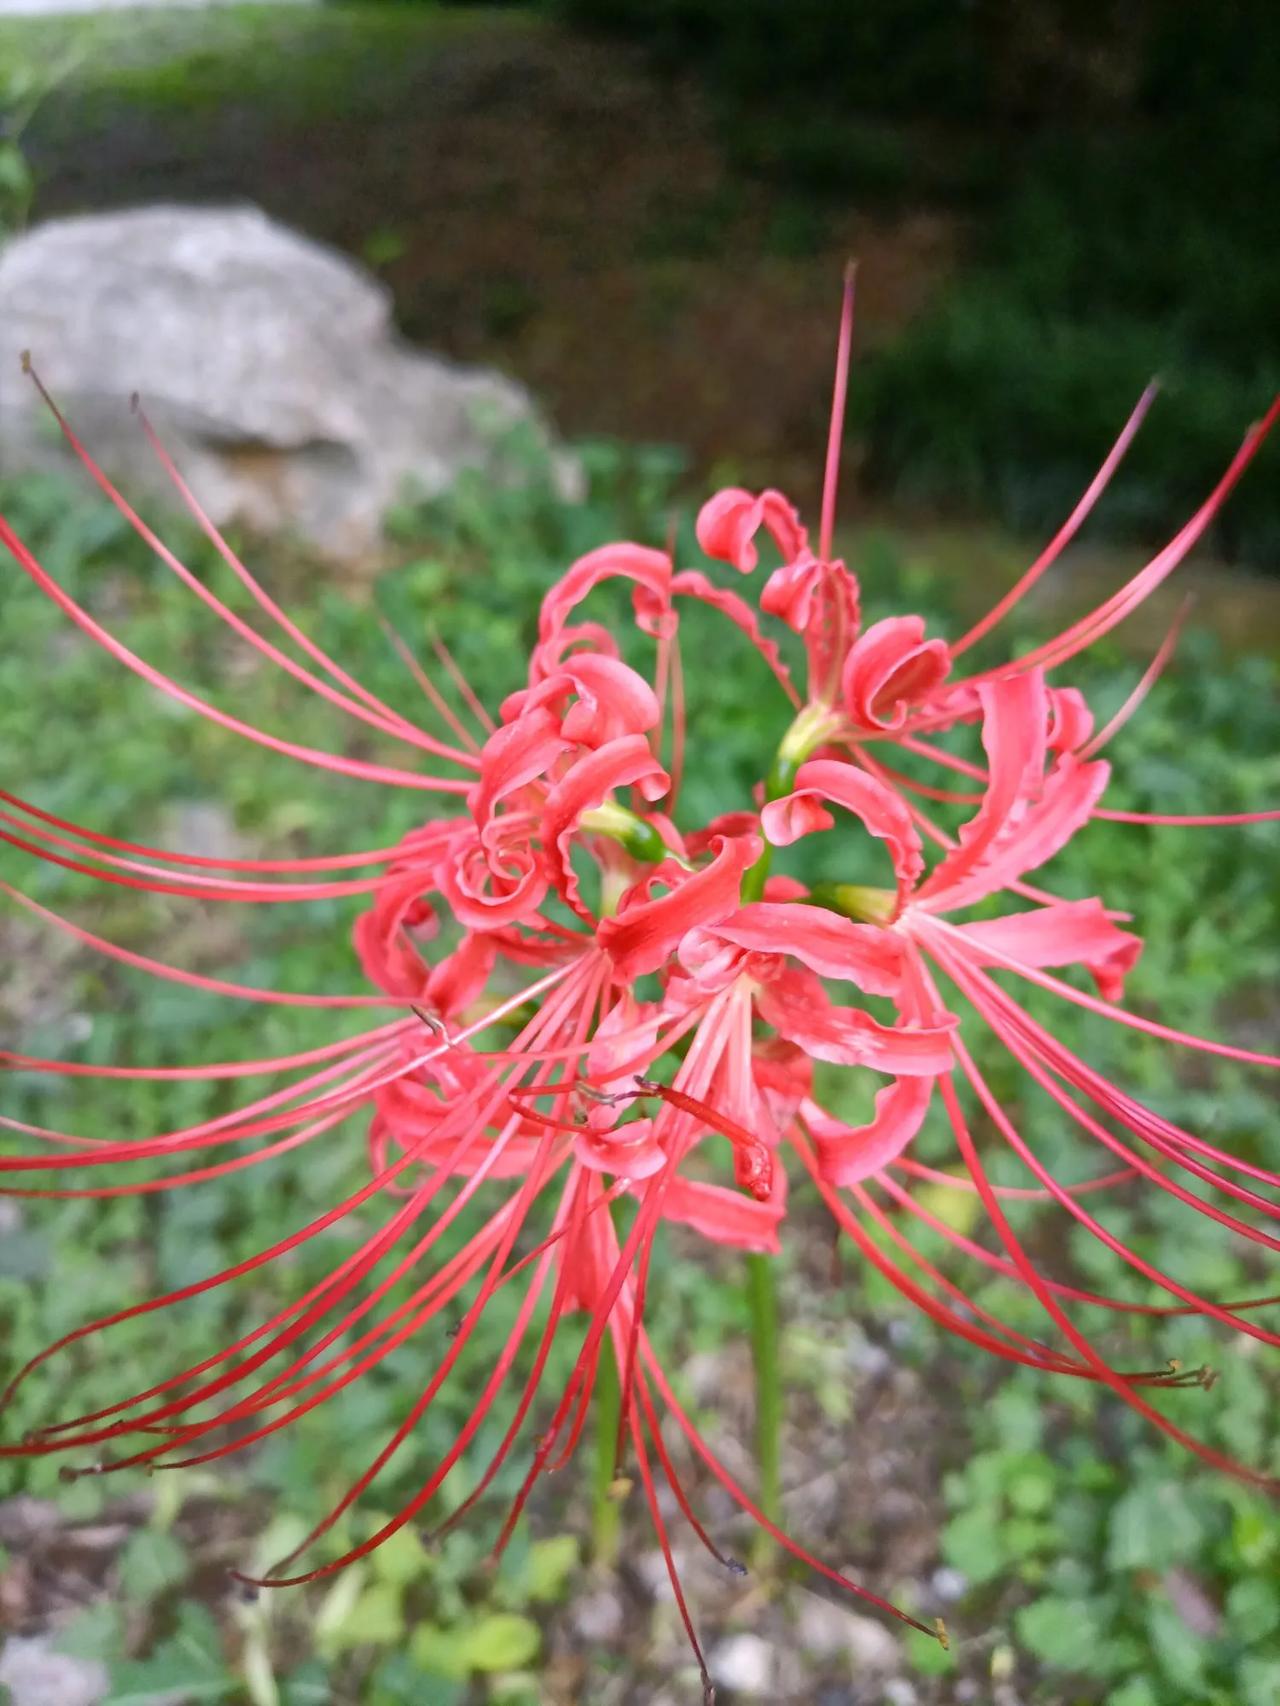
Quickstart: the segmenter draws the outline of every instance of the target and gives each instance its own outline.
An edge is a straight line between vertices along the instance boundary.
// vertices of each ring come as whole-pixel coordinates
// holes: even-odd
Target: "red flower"
[[[1100,899],[1065,899],[1026,881],[1095,817],[1137,817],[1100,806],[1110,767],[1096,755],[1153,684],[1172,639],[1120,714],[1096,737],[1084,697],[1048,677],[1148,596],[1201,536],[1280,409],[1250,434],[1213,494],[1164,551],[1099,609],[1024,657],[957,679],[956,660],[991,629],[1064,547],[1102,490],[1150,403],[1144,398],[1082,503],[1012,596],[953,644],[908,613],[862,629],[857,580],[832,553],[835,484],[852,308],[847,286],[818,550],[780,493],[720,492],[697,518],[704,551],[749,576],[763,529],[782,558],[752,603],[645,545],[608,544],[572,565],[544,599],[525,688],[505,699],[496,725],[442,650],[477,728],[464,722],[412,662],[452,739],[439,739],[372,694],[300,631],[230,552],[172,468],[183,496],[264,617],[258,627],[237,616],[151,534],[65,429],[93,477],[177,576],[259,654],[408,754],[401,766],[317,750],[245,724],[164,675],[119,642],[48,575],[1,517],[0,543],[73,622],[154,687],[243,737],[315,767],[443,798],[449,813],[390,846],[324,858],[259,861],[194,857],[111,838],[1,793],[0,838],[36,857],[130,887],[214,902],[361,898],[354,947],[375,995],[268,992],[194,974],[112,945],[7,888],[6,893],[89,946],[154,974],[253,1001],[401,1010],[359,1036],[284,1058],[172,1069],[99,1067],[0,1055],[13,1070],[179,1079],[279,1074],[280,1086],[199,1124],[127,1141],[2,1122],[35,1143],[31,1153],[0,1156],[0,1172],[21,1195],[113,1196],[193,1185],[308,1143],[359,1110],[368,1118],[369,1176],[328,1212],[234,1267],[76,1330],[18,1374],[11,1390],[63,1346],[254,1273],[364,1210],[359,1239],[323,1280],[220,1351],[98,1411],[39,1429],[3,1455],[91,1454],[94,1472],[213,1461],[250,1446],[325,1402],[447,1311],[463,1310],[435,1373],[359,1479],[303,1544],[323,1536],[413,1435],[498,1289],[518,1288],[516,1320],[455,1442],[396,1516],[340,1558],[290,1575],[296,1553],[271,1573],[272,1584],[329,1574],[426,1512],[518,1369],[522,1376],[504,1439],[454,1521],[472,1510],[539,1404],[553,1341],[585,1312],[578,1355],[496,1546],[503,1546],[538,1474],[570,1456],[586,1425],[603,1355],[615,1360],[623,1389],[619,1449],[629,1446],[696,1652],[656,1486],[660,1474],[698,1536],[731,1568],[693,1511],[660,1427],[664,1412],[733,1500],[801,1559],[882,1607],[783,1533],[720,1462],[680,1404],[644,1326],[655,1233],[666,1220],[753,1255],[777,1250],[787,1222],[788,1162],[808,1174],[862,1255],[935,1321],[1005,1358],[1103,1384],[1207,1459],[1269,1485],[1183,1433],[1142,1395],[1188,1376],[1121,1372],[1108,1364],[1065,1306],[1196,1312],[1275,1346],[1245,1304],[1204,1299],[1116,1238],[1085,1205],[1089,1194],[1136,1178],[1270,1250],[1280,1177],[1185,1130],[1105,1079],[1044,1027],[1000,981],[1006,975],[1163,1040],[1262,1066],[1280,1059],[1173,1031],[1117,1005],[1142,944]],[[717,609],[768,664],[788,703],[755,800],[711,823],[679,824],[686,747],[678,612],[687,598]],[[958,1081],[1035,1182],[1012,1193],[1050,1200],[1176,1301],[1160,1307],[1117,1302],[1052,1279],[1014,1233],[970,1129]],[[968,1045],[976,1018],[1068,1119],[1105,1148],[1108,1172],[1083,1184],[1060,1184],[991,1090]],[[910,1242],[916,1220],[944,1234],[962,1255],[1029,1288],[1061,1339],[1044,1344],[981,1307]],[[770,851],[814,834],[889,857],[893,888],[769,875]],[[630,582],[636,628],[654,652],[651,680],[624,660],[618,638],[579,608],[608,579]],[[872,1119],[850,1127],[820,1104],[813,1064],[879,1074]],[[999,1249],[953,1231],[910,1189],[921,1178],[978,1193]],[[910,1146],[937,1101],[966,1178],[926,1168]],[[800,635],[809,663],[805,697],[797,693],[762,615]],[[931,738],[953,727],[976,727],[983,751],[963,758]],[[920,801],[973,807],[955,836],[933,824]],[[936,785],[899,766],[926,763],[961,778],[968,792]],[[472,1234],[447,1261],[435,1254],[445,1231],[464,1216]],[[1050,973],[1063,966],[1088,972],[1097,997]],[[1269,811],[1150,822],[1257,821]],[[997,917],[954,916],[995,900]],[[309,660],[278,648],[273,627]]]

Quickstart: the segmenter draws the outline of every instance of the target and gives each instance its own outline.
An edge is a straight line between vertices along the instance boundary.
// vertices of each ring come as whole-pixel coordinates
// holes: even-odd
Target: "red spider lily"
[[[1031,654],[959,680],[955,660],[992,629],[1065,548],[1100,495],[1152,401],[1145,395],[1076,511],[1012,593],[953,645],[907,614],[862,629],[857,580],[831,553],[840,426],[852,329],[852,280],[846,286],[818,550],[781,493],[721,492],[701,510],[696,533],[706,553],[750,575],[763,529],[781,556],[757,604],[645,545],[609,544],[574,563],[544,599],[526,684],[490,718],[443,648],[438,657],[477,725],[472,729],[393,635],[451,738],[426,732],[362,686],[294,623],[234,556],[146,429],[194,516],[262,614],[257,626],[235,613],[163,546],[61,423],[93,479],[177,576],[250,647],[352,718],[432,762],[433,773],[308,748],[235,719],[129,651],[51,578],[1,517],[0,537],[16,563],[77,625],[152,686],[255,743],[336,773],[440,796],[449,810],[388,848],[299,860],[203,859],[106,836],[2,792],[0,838],[28,854],[114,884],[214,903],[363,898],[354,946],[373,993],[276,992],[200,976],[111,944],[5,886],[5,893],[87,945],[147,972],[250,1001],[401,1010],[358,1036],[291,1056],[188,1068],[92,1067],[0,1054],[13,1070],[145,1078],[283,1077],[283,1085],[202,1123],[149,1137],[97,1138],[2,1120],[38,1147],[0,1160],[14,1195],[95,1197],[168,1190],[240,1169],[309,1143],[359,1109],[368,1116],[368,1179],[313,1222],[215,1276],[78,1328],[19,1372],[9,1391],[64,1346],[252,1274],[362,1212],[376,1220],[323,1280],[219,1352],[103,1409],[42,1428],[2,1454],[89,1453],[92,1473],[217,1461],[288,1427],[461,1308],[427,1384],[352,1488],[265,1582],[278,1586],[330,1574],[425,1514],[510,1383],[518,1387],[503,1440],[453,1522],[473,1510],[529,1424],[566,1322],[587,1319],[570,1374],[532,1449],[527,1477],[495,1544],[503,1547],[540,1473],[568,1460],[586,1428],[603,1356],[616,1363],[622,1391],[618,1451],[632,1456],[694,1650],[702,1664],[656,1488],[660,1476],[700,1540],[733,1569],[693,1511],[661,1427],[666,1417],[733,1500],[801,1560],[919,1629],[925,1626],[837,1574],[784,1532],[727,1471],[679,1403],[644,1324],[655,1234],[666,1220],[748,1253],[779,1249],[792,1156],[865,1258],[936,1322],[1006,1359],[1100,1383],[1210,1461],[1265,1483],[1176,1428],[1142,1394],[1202,1377],[1110,1367],[1067,1307],[1201,1315],[1274,1345],[1250,1314],[1266,1299],[1221,1303],[1199,1296],[1108,1232],[1086,1199],[1138,1179],[1268,1249],[1280,1176],[1209,1145],[1108,1082],[1035,1020],[994,974],[1007,974],[1170,1042],[1269,1067],[1280,1059],[1176,1032],[1118,1006],[1141,943],[1099,899],[1064,900],[1025,881],[1089,823],[1102,809],[1110,767],[1095,755],[1143,700],[1172,649],[1171,637],[1120,714],[1097,735],[1082,695],[1048,677],[1148,597],[1202,535],[1280,409],[1252,431],[1208,501],[1121,592]],[[685,740],[678,616],[689,598],[722,613],[772,670],[787,704],[758,799],[709,824],[678,824]],[[395,1516],[339,1558],[290,1574],[295,1558],[323,1537],[410,1441],[446,1381],[465,1379],[465,1354],[491,1298],[517,1287],[516,1320],[455,1441]],[[1082,1184],[1059,1183],[991,1092],[968,1044],[976,1020],[1073,1122],[1108,1151],[1107,1172]],[[1051,1279],[1009,1226],[1008,1197],[1051,1201],[1176,1302],[1128,1304]],[[1056,1343],[1040,1342],[979,1305],[911,1243],[914,1221],[944,1233],[960,1254],[1029,1288],[1054,1326]],[[768,871],[771,850],[816,833],[882,842],[895,873],[892,890],[836,882],[816,890]],[[580,608],[604,580],[629,583],[637,629],[654,645],[652,681],[623,659],[618,638]],[[871,1121],[849,1128],[818,1102],[812,1066],[817,1061],[883,1075]],[[920,1178],[977,1192],[995,1235],[994,1251],[948,1227],[911,1188]],[[956,1088],[957,1080],[1035,1182],[1017,1189],[991,1184]],[[909,1151],[936,1099],[953,1134],[966,1179],[928,1169]],[[799,694],[762,615],[799,635],[808,663]],[[929,737],[957,725],[977,727],[986,762],[957,757]],[[927,761],[964,779],[968,792],[916,781],[891,762]],[[954,837],[930,821],[920,800],[975,808]],[[729,1167],[719,1183],[687,1166],[696,1151]],[[1049,973],[1066,966],[1089,972],[1098,997]],[[454,1224],[477,1228],[447,1259],[438,1250]],[[975,922],[952,916],[996,897],[1002,914]],[[1155,822],[1258,822],[1263,812]],[[87,1169],[106,1169],[107,1183],[63,1185]]]

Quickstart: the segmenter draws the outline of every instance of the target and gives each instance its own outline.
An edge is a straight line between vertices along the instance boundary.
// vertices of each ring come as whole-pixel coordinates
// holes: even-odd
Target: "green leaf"
[[[494,1672],[518,1669],[535,1659],[541,1647],[541,1630],[532,1620],[512,1613],[496,1613],[485,1618],[466,1633],[463,1644],[465,1660],[469,1668],[485,1672]]]
[[[989,1509],[979,1507],[961,1513],[947,1523],[942,1538],[942,1552],[947,1563],[960,1571],[971,1584],[979,1585],[998,1578],[1008,1566],[1008,1558],[998,1542],[999,1526]]]
[[[72,1657],[109,1662],[120,1654],[123,1642],[123,1629],[120,1608],[104,1600],[85,1607],[53,1637],[56,1650]]]
[[[281,1684],[281,1694],[282,1706],[329,1706],[335,1697],[332,1682],[325,1667],[320,1661],[313,1659],[307,1661],[290,1674]]]
[[[347,1625],[367,1579],[367,1572],[358,1564],[340,1572],[321,1604],[312,1625],[315,1642],[322,1651],[326,1651],[332,1642],[340,1642],[340,1633]]]
[[[144,1528],[135,1533],[128,1542],[120,1559],[119,1570],[121,1592],[126,1601],[145,1604],[182,1582],[189,1572],[190,1565],[186,1550],[173,1534]]]
[[[406,1586],[430,1572],[432,1560],[417,1534],[410,1527],[406,1526],[398,1530],[373,1551],[370,1561],[375,1575],[385,1582]]]
[[[411,1640],[410,1650],[414,1662],[429,1676],[461,1680],[468,1676],[470,1668],[466,1652],[466,1635],[462,1631],[423,1624],[416,1627]]]
[[[574,1535],[559,1535],[535,1542],[530,1549],[524,1574],[529,1597],[536,1601],[551,1602],[560,1598],[579,1561],[579,1542]]]
[[[201,1606],[189,1604],[180,1608],[177,1632],[145,1659],[120,1663],[111,1668],[111,1690],[103,1706],[170,1706],[175,1696],[192,1706],[209,1701],[218,1701],[239,1690],[238,1680],[229,1674],[223,1660],[217,1629],[207,1611]]]
[[[26,160],[20,148],[12,142],[0,142],[0,196],[7,196],[21,202],[30,194],[32,186],[32,176]]]
[[[1117,1689],[1109,1692],[1102,1706],[1162,1706],[1153,1684],[1144,1677],[1138,1677],[1130,1680]]]
[[[1040,1443],[1043,1430],[1043,1411],[1039,1399],[1010,1385],[998,1392],[990,1405],[990,1415],[1006,1450],[1032,1452]]]
[[[374,1581],[356,1600],[343,1620],[330,1626],[327,1632],[327,1650],[334,1652],[364,1645],[391,1645],[401,1640],[406,1630],[402,1604],[402,1589],[398,1583]]]
[[[1046,1596],[1023,1608],[1016,1614],[1015,1623],[1018,1636],[1030,1651],[1048,1663],[1069,1670],[1076,1670],[1089,1647],[1097,1642],[1101,1633],[1095,1609],[1089,1600]]]
[[[964,1236],[970,1235],[979,1223],[983,1212],[980,1199],[972,1189],[955,1188],[938,1184],[928,1184],[917,1188],[915,1195],[921,1206],[948,1227]]]
[[[437,1672],[428,1678],[406,1653],[400,1652],[389,1656],[380,1664],[373,1678],[369,1706],[427,1706],[463,1706],[467,1691],[465,1682],[447,1680]],[[326,1702],[333,1697],[327,1694]]]
[[[1245,1658],[1240,1668],[1239,1683],[1243,1706],[1275,1706],[1275,1702],[1280,1699],[1280,1658]]]
[[[1146,1621],[1150,1642],[1156,1661],[1171,1684],[1184,1688],[1202,1683],[1207,1652],[1207,1643],[1186,1625],[1171,1602],[1162,1595],[1152,1597],[1148,1605]]]
[[[935,1676],[944,1674],[951,1669],[955,1661],[953,1652],[942,1646],[941,1642],[913,1629],[907,1633],[905,1644],[909,1661],[913,1669],[926,1676]]]
[[[1224,1607],[1233,1634],[1243,1641],[1253,1643],[1260,1641],[1280,1627],[1280,1586],[1275,1581],[1252,1577],[1237,1582],[1229,1589]]]
[[[1280,1545],[1280,1541],[1273,1513],[1268,1509],[1264,1509],[1259,1501],[1252,1500],[1247,1504],[1240,1505],[1234,1518],[1232,1539],[1234,1548],[1242,1563],[1251,1568],[1257,1568],[1267,1563],[1273,1556]]]
[[[1174,1481],[1138,1482],[1117,1503],[1110,1520],[1107,1561],[1111,1570],[1162,1568],[1194,1557],[1204,1539],[1201,1524],[1188,1502],[1185,1487]]]

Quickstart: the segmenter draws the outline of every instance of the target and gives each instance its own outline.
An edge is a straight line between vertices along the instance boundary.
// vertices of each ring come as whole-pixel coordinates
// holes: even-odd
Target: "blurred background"
[[[290,4],[65,11],[61,0],[0,0],[0,508],[52,572],[134,648],[249,720],[336,748],[351,734],[238,649],[73,468],[18,365],[25,348],[101,456],[203,575],[214,554],[174,506],[127,405],[137,389],[205,502],[280,600],[376,691],[411,709],[413,686],[379,629],[383,615],[420,651],[438,628],[490,705],[516,684],[538,597],[573,555],[620,534],[692,550],[691,517],[713,483],[773,483],[815,511],[843,263],[859,261],[857,345],[838,540],[874,615],[920,609],[945,633],[991,604],[1070,510],[1153,377],[1162,395],[1088,531],[1013,628],[1022,645],[1114,589],[1199,503],[1280,383],[1279,12],[1266,0],[530,0],[506,5]],[[724,1705],[773,1699],[830,1706],[1275,1706],[1280,1700],[1280,1529],[1272,1506],[1166,1448],[1107,1396],[989,1363],[920,1319],[850,1252],[835,1266],[822,1206],[797,1189],[784,1268],[787,1523],[831,1561],[954,1630],[949,1656],[794,1581],[727,1581],[690,1549],[687,1583]],[[241,1605],[225,1571],[274,1558],[354,1480],[431,1365],[431,1347],[410,1345],[299,1428],[214,1472],[59,1486],[55,1465],[0,1462],[0,1696],[19,1706],[169,1703],[681,1706],[699,1693],[644,1512],[626,1507],[617,1569],[593,1567],[585,1474],[548,1481],[496,1577],[482,1563],[515,1477],[439,1548],[408,1536],[330,1583]],[[413,824],[406,804],[312,774],[165,710],[10,571],[0,581],[0,784],[103,832],[214,855],[341,852],[350,823],[380,844]],[[1196,600],[1176,661],[1115,750],[1115,804],[1156,811],[1241,810],[1277,802],[1280,490],[1274,447],[1259,459],[1191,565],[1079,673],[1103,717],[1123,700],[1189,589]],[[0,1200],[0,1359],[14,1366],[81,1320],[235,1262],[336,1199],[364,1162],[356,1123],[301,1160],[164,1197],[57,1205]],[[1275,1039],[1276,836],[1271,828],[1176,832],[1096,824],[1053,868],[1057,887],[1131,909],[1149,945],[1131,993],[1173,1023],[1265,1047]],[[0,912],[0,1046],[58,1058],[174,1065],[301,1049],[334,1035],[326,1016],[253,1010],[104,964],[7,904]],[[201,909],[93,886],[3,849],[0,877],[118,942],[215,975],[297,989],[355,987],[349,907]],[[749,1464],[752,1400],[741,1277],[733,1260],[671,1237],[656,1330],[701,1420],[730,1461]],[[1175,1419],[1249,1462],[1280,1468],[1275,1364],[1195,1323],[1137,1323],[1103,1343],[1125,1367],[1212,1362],[1217,1385],[1168,1398]],[[1062,1031],[1133,1089],[1229,1148],[1275,1163],[1276,1104],[1256,1074],[1188,1062],[1073,1017]],[[84,1133],[161,1131],[230,1106],[217,1084],[130,1086],[8,1074],[0,1088],[6,1114]],[[777,742],[776,711],[749,672],[690,676],[694,812],[732,804]],[[159,1379],[176,1325],[143,1318],[52,1363],[3,1420],[7,1436]],[[1127,1190],[1108,1204],[1107,1225],[1189,1284],[1224,1298],[1266,1290],[1258,1264],[1158,1198]],[[316,1250],[188,1307],[179,1331],[193,1358],[223,1345],[326,1271]],[[1148,1302],[1151,1296],[1080,1231],[1028,1206],[1023,1229],[1060,1278]],[[338,1534],[350,1545],[405,1498],[469,1413],[467,1387],[442,1392],[413,1455]],[[1065,1177],[1097,1166],[997,1056],[988,1071]],[[970,1197],[939,1187],[931,1209],[980,1243],[991,1237]],[[984,1280],[974,1291],[1037,1333],[1035,1308]],[[953,1166],[943,1132],[927,1131],[920,1154]],[[691,1466],[690,1491],[735,1532]],[[496,1309],[474,1367],[503,1342]]]

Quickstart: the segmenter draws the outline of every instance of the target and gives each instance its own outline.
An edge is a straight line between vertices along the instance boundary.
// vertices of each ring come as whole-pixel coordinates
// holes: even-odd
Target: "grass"
[[[71,51],[64,30],[51,28],[47,18],[0,18],[0,62],[15,76],[38,83],[57,76],[73,97],[192,117],[226,107],[267,101],[287,119],[344,112],[353,94],[373,103],[393,100],[418,61],[434,47],[485,32],[538,27],[532,12],[489,7],[420,7],[290,4],[237,4],[202,10],[119,10],[77,20]]]
[[[857,1326],[947,1391],[942,1559],[964,1575],[956,1662],[970,1678],[1013,1667],[1040,1706],[1270,1706],[1280,1682],[1274,1657],[1280,1536],[1264,1502],[1159,1445],[1104,1393],[995,1368],[938,1337],[871,1273],[821,1291],[788,1280],[788,1328],[829,1346],[836,1361],[793,1360],[788,1405],[815,1405],[847,1428],[852,1398],[840,1349]],[[247,1608],[228,1603],[219,1566],[274,1556],[352,1480],[431,1363],[434,1346],[409,1343],[385,1367],[222,1476],[160,1477],[155,1511],[114,1565],[109,1590],[66,1638],[107,1661],[118,1701],[185,1688],[202,1698],[263,1702],[547,1701],[544,1631],[579,1587],[580,1493],[563,1482],[493,1582],[480,1571],[488,1523],[427,1552],[412,1535],[331,1584]],[[288,765],[184,714],[172,714],[67,628],[25,580],[7,572],[0,672],[0,779],[54,811],[108,833],[174,843],[215,803],[221,828],[255,850],[339,850],[352,823],[376,843],[409,827],[412,804]],[[668,460],[631,461],[594,451],[592,500],[569,510],[539,484],[496,495],[469,481],[445,504],[395,517],[402,564],[373,588],[350,595],[302,560],[276,553],[264,571],[298,618],[378,692],[410,707],[411,687],[370,617],[376,602],[413,643],[436,624],[491,703],[516,684],[540,593],[568,559],[610,536],[663,537],[671,504]],[[362,1172],[362,1134],[353,1129],[295,1159],[161,1198],[27,1206],[0,1245],[0,1347],[16,1363],[84,1317],[191,1280],[252,1251],[328,1204]],[[1149,945],[1132,990],[1170,1022],[1221,1034],[1245,1025],[1267,1035],[1276,970],[1273,831],[1159,832],[1100,824],[1055,865],[1052,886],[1132,907]],[[250,1010],[84,958],[16,912],[4,912],[3,1030],[28,1052],[161,1065],[281,1051],[333,1035],[325,1016]],[[320,746],[349,738],[326,709],[242,658],[112,517],[51,481],[0,491],[0,504],[54,573],[139,649],[259,722]],[[1254,657],[1224,665],[1210,643],[1194,637],[1118,750],[1117,804],[1173,810],[1240,807],[1277,796],[1274,662]],[[334,901],[227,916],[93,885],[5,850],[0,870],[34,895],[124,942],[221,975],[300,989],[358,988],[347,909]],[[1168,1053],[1148,1040],[1053,1014],[1061,1031],[1169,1115],[1207,1123],[1225,1147],[1274,1158],[1275,1105],[1243,1068],[1171,1074]],[[1177,1417],[1228,1450],[1280,1468],[1280,1411],[1259,1358],[1193,1321],[1135,1327],[1130,1365],[1212,1361],[1223,1375],[1213,1392],[1174,1397]],[[692,817],[743,799],[786,718],[748,669],[689,670]],[[9,1114],[86,1132],[161,1130],[228,1105],[218,1085],[133,1086],[11,1076],[3,1085]],[[6,1433],[116,1394],[120,1371],[159,1374],[165,1333],[143,1317],[46,1370],[5,1417]],[[656,1332],[674,1367],[741,1338],[746,1320],[735,1266],[674,1256],[654,1264],[674,1308],[655,1309]],[[1145,1193],[1126,1193],[1107,1220],[1155,1260],[1220,1296],[1258,1290],[1254,1264]],[[315,1246],[245,1288],[201,1297],[181,1319],[184,1355],[213,1349],[316,1278],[330,1258]],[[947,581],[886,533],[849,541],[873,616],[911,607],[944,624],[952,601]],[[377,1507],[392,1510],[469,1414],[469,1382],[446,1384],[405,1464],[377,1486]],[[1097,1165],[988,1050],[993,1085],[1027,1120],[1045,1155],[1077,1177]],[[92,1479],[64,1489],[48,1461],[0,1465],[0,1492],[32,1491],[89,1520],[105,1495]],[[1115,1262],[1079,1231],[1058,1230],[1053,1263],[1105,1291],[1117,1287]],[[1083,672],[1105,716],[1136,673],[1119,651],[1106,651]],[[1038,1333],[1035,1309],[992,1279],[976,1295]],[[492,1359],[505,1328],[503,1306],[485,1316],[473,1369]],[[938,1192],[935,1207],[981,1237],[971,1200]],[[1192,1590],[1213,1608],[1210,1633],[1194,1633],[1178,1610]],[[918,1153],[942,1167],[954,1161],[941,1131],[929,1130]],[[716,630],[693,622],[686,657],[712,656]],[[335,1548],[377,1520],[369,1509],[339,1525]],[[910,1648],[923,1691],[939,1656]],[[216,572],[195,540],[185,540],[202,572]],[[801,1225],[813,1209],[799,1189],[792,1209]]]

